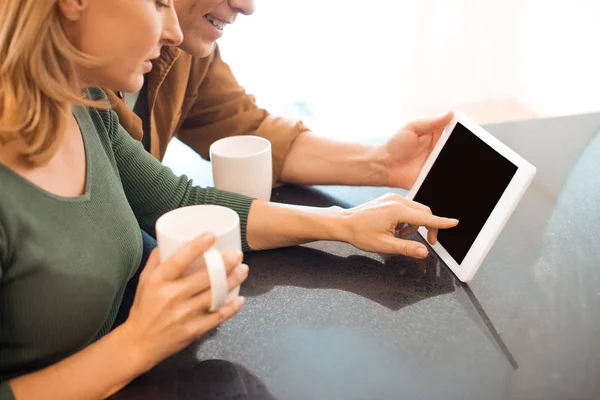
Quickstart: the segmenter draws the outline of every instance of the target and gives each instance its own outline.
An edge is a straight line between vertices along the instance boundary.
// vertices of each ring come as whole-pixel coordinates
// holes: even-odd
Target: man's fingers
[[[424,120],[420,120],[413,122],[413,127],[418,135],[427,134],[434,130],[442,129],[450,123],[454,117],[454,113],[450,111],[442,116],[437,118],[430,119]]]
[[[433,124],[434,128],[443,128],[451,122],[454,117],[454,114],[451,110],[444,115],[440,117],[433,120]]]

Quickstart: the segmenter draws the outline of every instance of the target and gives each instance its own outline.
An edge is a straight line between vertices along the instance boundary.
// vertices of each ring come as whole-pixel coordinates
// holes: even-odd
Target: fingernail
[[[246,297],[240,296],[238,298],[238,302],[242,305],[244,304],[246,299],[244,298]]]
[[[423,258],[427,257],[428,253],[427,249],[423,247],[421,247],[417,249],[416,253],[419,257]]]
[[[459,220],[454,218],[450,218],[450,221],[454,223],[458,223],[459,221]]]

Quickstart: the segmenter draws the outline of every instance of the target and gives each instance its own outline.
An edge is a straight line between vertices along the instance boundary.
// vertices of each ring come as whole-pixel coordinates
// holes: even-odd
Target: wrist
[[[326,209],[326,213],[325,226],[323,230],[326,236],[325,240],[344,242],[348,242],[348,211],[338,206],[333,206]]]
[[[125,368],[135,377],[136,377],[144,373],[153,367],[159,360],[155,360],[150,350],[143,347],[141,339],[132,331],[129,323],[127,321],[112,331],[120,354],[124,354],[125,364]]]
[[[370,186],[389,186],[389,154],[385,145],[379,145],[373,147],[368,153],[367,157],[368,159],[368,166],[370,179],[368,180],[371,182]]]

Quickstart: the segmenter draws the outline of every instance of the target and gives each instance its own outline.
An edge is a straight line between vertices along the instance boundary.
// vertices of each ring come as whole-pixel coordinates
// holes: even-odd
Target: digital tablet
[[[472,279],[534,177],[536,172],[536,168],[481,127],[460,113],[455,113],[455,117],[445,130],[426,162],[415,183],[407,195],[407,198],[429,206],[435,215],[459,219],[459,225],[453,228],[439,231],[437,243],[430,246],[462,282],[467,282]],[[427,230],[421,226],[419,233],[423,238],[427,239]]]

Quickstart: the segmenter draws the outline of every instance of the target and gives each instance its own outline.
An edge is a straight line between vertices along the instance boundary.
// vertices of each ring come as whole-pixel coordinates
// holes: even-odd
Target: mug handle
[[[225,304],[228,297],[228,290],[226,268],[221,253],[213,247],[205,252],[203,256],[209,277],[211,292],[211,306],[209,309],[210,312],[214,312],[220,308]]]

